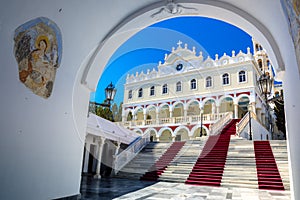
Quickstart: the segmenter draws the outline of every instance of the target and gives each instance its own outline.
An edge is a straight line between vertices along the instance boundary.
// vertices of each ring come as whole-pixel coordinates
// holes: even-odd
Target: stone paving
[[[280,191],[264,190],[240,188],[211,187],[205,186],[197,186],[187,185],[183,183],[159,182],[153,182],[134,180],[114,178],[105,178],[101,180],[94,179],[90,177],[82,177],[81,194],[81,200],[94,200],[98,199],[105,200],[111,199],[130,200],[161,200],[165,199],[182,200],[190,200],[194,199],[201,200],[252,200],[290,200],[290,191]]]

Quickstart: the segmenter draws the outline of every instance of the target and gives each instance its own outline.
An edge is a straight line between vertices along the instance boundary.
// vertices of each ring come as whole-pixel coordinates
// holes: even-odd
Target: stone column
[[[220,107],[220,105],[217,105],[216,107],[217,119],[219,119]],[[216,120],[215,118],[214,120]]]
[[[147,124],[146,123],[147,117],[147,111],[145,107],[143,110],[143,121],[144,119],[143,125]]]
[[[171,123],[175,123],[175,120],[173,118],[173,111],[169,111],[170,115],[170,121]]]
[[[176,136],[172,136],[172,142],[176,142],[175,141]]]
[[[216,105],[217,104],[213,103],[210,105],[212,106],[211,110],[211,114],[215,114],[216,110]]]
[[[238,104],[234,104],[234,119],[238,119],[239,118],[238,115]]]
[[[98,143],[99,145],[98,150],[98,154],[97,158],[98,162],[97,161],[96,176],[95,174],[94,178],[99,179],[101,179],[101,177],[100,173],[101,167],[102,153],[104,144],[106,139],[102,137],[101,138]]]
[[[184,108],[184,118],[186,122],[187,119],[187,108]]]
[[[121,142],[119,140],[117,143],[117,147],[115,153],[115,157],[119,152]]]

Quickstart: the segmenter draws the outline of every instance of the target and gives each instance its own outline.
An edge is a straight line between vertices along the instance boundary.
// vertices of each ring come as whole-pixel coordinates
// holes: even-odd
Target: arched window
[[[246,80],[246,75],[245,71],[240,71],[239,74],[239,82],[245,82]]]
[[[132,90],[129,90],[128,93],[128,99],[132,99]]]
[[[230,74],[226,73],[222,75],[223,85],[228,85],[229,83],[229,75]]]
[[[152,86],[150,89],[150,96],[154,96],[155,94],[155,86]]]
[[[259,45],[257,44],[254,46],[256,47],[256,51],[259,51]]]
[[[182,85],[181,81],[178,81],[176,84],[176,92],[178,92],[182,91]]]
[[[212,87],[212,80],[211,76],[208,76],[206,79],[206,87]]]
[[[168,92],[168,88],[167,84],[164,84],[162,87],[162,94],[167,94]]]
[[[191,83],[190,88],[193,89],[191,90],[196,89],[196,80],[194,79],[192,79],[190,85]]]
[[[258,60],[258,65],[261,70],[262,70],[263,66],[262,65],[262,60],[260,60],[262,59]]]
[[[139,98],[143,96],[143,89],[141,87],[138,91],[138,96]]]

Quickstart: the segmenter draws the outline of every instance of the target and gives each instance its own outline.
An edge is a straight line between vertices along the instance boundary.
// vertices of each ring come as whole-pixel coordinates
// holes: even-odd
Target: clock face
[[[178,71],[182,70],[183,66],[182,64],[178,64],[176,67],[177,72]]]

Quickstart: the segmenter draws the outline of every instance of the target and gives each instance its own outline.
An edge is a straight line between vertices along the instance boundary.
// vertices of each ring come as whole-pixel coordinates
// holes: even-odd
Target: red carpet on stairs
[[[159,177],[164,171],[177,154],[181,149],[184,146],[185,142],[174,142],[167,150],[150,168],[141,178],[140,176],[140,180],[157,181]]]
[[[258,181],[259,189],[280,190],[284,190],[284,188],[280,174],[278,170],[277,166],[269,141],[254,141],[254,147],[256,163]]]
[[[222,131],[220,135],[213,136],[209,136],[209,137],[201,153],[190,174],[185,183],[188,184],[198,185],[215,186],[220,186],[223,174],[225,162],[226,162],[228,148],[230,140],[230,136],[236,134],[236,124],[237,120],[233,119]]]

